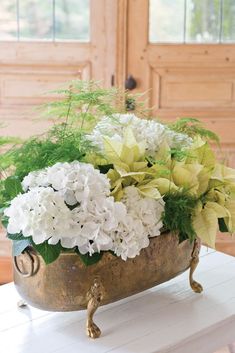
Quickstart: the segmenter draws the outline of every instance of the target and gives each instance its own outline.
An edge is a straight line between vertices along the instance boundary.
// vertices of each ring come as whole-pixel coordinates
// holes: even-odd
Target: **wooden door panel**
[[[48,93],[49,90],[56,90],[64,83],[74,79],[83,79],[88,80],[91,78],[90,71],[90,62],[85,63],[81,63],[76,66],[40,66],[36,66],[22,65],[11,67],[4,70],[0,78],[0,95],[1,109],[7,106],[18,105],[28,105],[41,103],[55,98],[55,94]]]
[[[159,109],[170,109],[179,108],[184,111],[188,109],[189,113],[192,109],[203,110],[205,116],[217,107],[221,110],[235,107],[234,93],[235,73],[228,72],[224,72],[218,75],[213,68],[210,71],[206,70],[195,70],[184,68],[179,69],[169,68],[159,69],[151,66],[150,71],[152,89],[151,95],[152,97],[152,104]]]
[[[0,122],[4,123],[4,128],[1,129],[1,135],[16,135],[25,137],[42,132],[48,127],[49,123],[45,121],[39,121],[37,124],[33,119],[37,114],[35,107],[43,103],[56,99],[56,93],[49,92],[61,88],[68,82],[77,79],[91,80],[91,61],[87,60],[76,64],[68,65],[64,64],[58,65],[32,65],[27,64],[1,65],[0,86]],[[17,130],[15,130],[14,126],[17,126]]]

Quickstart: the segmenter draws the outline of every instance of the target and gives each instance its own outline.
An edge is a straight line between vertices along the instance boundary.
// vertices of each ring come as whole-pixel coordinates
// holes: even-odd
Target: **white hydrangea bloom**
[[[96,197],[109,195],[110,191],[110,184],[108,178],[98,170],[97,170],[90,164],[75,161],[71,163],[58,163],[41,171],[30,172],[24,179],[22,183],[23,188],[25,191],[36,186],[45,186],[43,187],[51,186],[54,190],[59,191],[60,195],[64,197],[65,201],[68,205],[72,205],[92,199]]]
[[[144,141],[146,144],[146,154],[152,155],[159,150],[159,148],[163,141],[167,142],[171,148],[181,147],[185,147],[190,146],[192,142],[191,138],[184,134],[174,132],[164,125],[152,120],[141,119],[137,117],[133,114],[115,114],[110,117],[106,116],[97,124],[89,138],[94,144],[102,150],[103,148],[103,137],[106,136],[116,141],[122,141],[124,133],[125,127],[130,126],[132,130],[137,142],[139,143]]]
[[[50,187],[45,188],[43,187],[36,187],[24,194],[20,194],[12,200],[10,206],[5,210],[4,214],[9,217],[9,221],[7,229],[8,233],[13,234],[22,233],[24,237],[32,236],[34,242],[37,244],[41,243],[54,236],[61,236],[67,233],[71,226],[72,220],[71,213],[61,196]]]
[[[69,163],[58,163],[41,171],[29,173],[24,179],[22,184],[26,193],[18,195],[11,203],[10,207],[5,211],[5,215],[9,217],[8,232],[12,234],[21,232],[25,237],[32,236],[34,242],[38,244],[47,241],[51,244],[56,244],[60,241],[62,246],[66,248],[78,247],[79,251],[83,254],[89,253],[91,255],[96,252],[111,250],[123,259],[132,258],[139,254],[141,250],[149,245],[149,237],[159,235],[162,226],[161,216],[164,206],[163,200],[156,200],[142,197],[135,186],[126,187],[122,202],[115,202],[114,198],[110,196],[110,185],[107,176],[102,174],[91,165],[77,162]]]
[[[115,202],[113,197],[100,197],[88,202],[85,206],[82,204],[71,211],[73,222],[70,233],[66,233],[63,237],[54,237],[48,241],[52,244],[56,244],[60,239],[63,247],[67,248],[71,248],[77,245],[79,250],[83,255],[89,252],[91,256],[94,252],[98,252],[112,249],[112,239],[110,236],[111,232],[117,228],[121,219],[125,218],[126,210],[125,205],[120,202]]]
[[[108,233],[116,228],[119,220],[125,211],[125,206],[120,203],[115,203],[113,197],[109,197],[110,191],[110,185],[109,180],[106,175],[102,174],[91,165],[75,161],[71,163],[57,163],[53,166],[40,171],[33,172],[24,178],[22,183],[24,190],[34,190],[35,186],[45,187],[49,187],[53,188],[66,204],[72,206],[76,206],[73,210],[67,209],[69,213],[70,224],[66,232],[60,232],[52,234],[48,239],[50,244],[57,244],[60,240],[63,247],[70,248],[78,246],[79,251],[83,254],[89,252],[91,256],[95,252],[103,250],[108,250],[112,248],[112,240]]]
[[[162,198],[158,200],[146,197],[142,197],[137,188],[133,186],[130,186],[125,188],[124,198],[123,196],[122,202],[126,205],[128,213],[135,219],[141,221],[144,227],[145,232],[148,236],[152,237],[160,235],[160,230],[163,226],[161,219],[164,208],[164,202]]]
[[[119,223],[117,229],[111,233],[113,241],[113,251],[117,256],[121,256],[124,261],[128,258],[133,258],[139,254],[141,250],[149,245],[149,237],[152,237],[160,235],[160,230],[162,226],[161,218],[164,207],[164,200],[156,200],[142,197],[139,193],[137,188],[133,186],[125,188],[125,194],[122,200],[123,204],[126,206],[127,214]]]
[[[127,260],[127,258],[133,258],[139,254],[141,250],[149,245],[149,237],[145,234],[143,225],[140,220],[135,220],[132,216],[127,214],[125,218],[120,222],[116,230],[111,233],[112,238],[113,242],[113,247],[112,249],[117,256],[121,256],[122,260]]]

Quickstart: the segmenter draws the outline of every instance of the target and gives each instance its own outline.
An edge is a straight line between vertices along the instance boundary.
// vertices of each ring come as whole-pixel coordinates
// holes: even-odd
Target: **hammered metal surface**
[[[170,233],[165,233],[157,237],[151,238],[149,247],[141,251],[140,255],[132,259],[125,261],[106,252],[98,263],[87,267],[82,263],[78,255],[74,253],[62,253],[56,261],[49,265],[45,265],[43,259],[38,255],[39,263],[39,267],[38,271],[29,277],[22,276],[18,270],[14,269],[14,278],[16,287],[22,298],[32,305],[41,309],[53,311],[69,311],[85,309],[87,304],[87,294],[96,278],[101,282],[104,289],[104,293],[102,304],[106,304],[129,296],[147,289],[171,279],[188,269],[190,266],[194,244],[192,244],[187,240],[179,244],[178,237]],[[30,266],[29,261],[29,257],[25,254],[21,254],[17,259],[18,266],[25,273]]]

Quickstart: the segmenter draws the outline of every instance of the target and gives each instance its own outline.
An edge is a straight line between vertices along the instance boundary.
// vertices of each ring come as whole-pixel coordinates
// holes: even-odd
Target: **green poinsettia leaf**
[[[27,238],[25,238],[21,240],[14,240],[13,242],[12,253],[13,251],[13,256],[17,256],[21,254],[28,246],[32,245],[31,239]]]
[[[201,195],[205,193],[208,189],[210,178],[212,172],[213,171],[206,167],[204,167],[198,175],[198,178],[199,186],[197,191],[198,195]]]
[[[208,201],[206,204],[206,208],[208,209],[209,208],[214,210],[216,214],[217,218],[221,218],[228,217],[229,215],[229,213],[227,209],[219,204],[220,203]]]
[[[77,252],[81,259],[83,263],[87,266],[93,265],[94,264],[100,261],[103,255],[102,251],[101,253],[94,253],[91,257],[88,253],[86,254],[81,254],[77,249],[76,253]]]
[[[196,163],[196,162],[206,167],[210,168],[214,168],[216,162],[215,155],[211,148],[209,144],[205,142],[206,143],[204,143],[191,151],[190,151],[189,155],[187,159],[187,163]],[[199,141],[195,142],[195,144],[198,142],[200,143]]]
[[[107,137],[105,137],[103,138],[104,148],[104,152],[107,159],[112,163],[116,163],[120,162],[120,157],[122,149],[122,145],[120,142],[114,141]]]
[[[194,218],[193,219],[193,227],[198,237],[200,237],[203,242],[209,246],[213,248],[215,248],[215,244],[216,236],[218,225],[218,220],[217,215],[215,210],[209,207],[204,207],[206,208],[202,209],[200,213],[196,214]]]
[[[33,246],[37,252],[41,255],[46,264],[49,264],[53,262],[59,257],[61,250],[61,246],[59,243],[56,245],[51,245],[46,242],[39,244],[34,244],[33,242]]]

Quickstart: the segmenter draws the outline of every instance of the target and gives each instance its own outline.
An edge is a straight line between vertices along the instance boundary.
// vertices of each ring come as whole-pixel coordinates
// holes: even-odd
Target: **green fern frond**
[[[192,225],[192,215],[198,201],[195,197],[190,195],[183,191],[183,192],[177,191],[173,193],[169,193],[164,196],[165,206],[163,217],[163,221],[164,229],[174,232],[178,232],[180,241],[182,241],[186,239],[190,239],[191,243],[195,239],[196,235]]]
[[[204,128],[202,122],[197,119],[188,117],[184,118],[179,119],[175,122],[168,125],[171,129],[177,132],[184,133],[191,137],[194,137],[198,135],[202,138],[208,141],[214,142],[219,145],[220,141],[219,138],[216,133]]]

